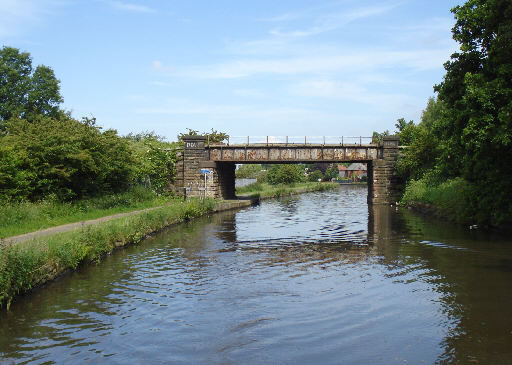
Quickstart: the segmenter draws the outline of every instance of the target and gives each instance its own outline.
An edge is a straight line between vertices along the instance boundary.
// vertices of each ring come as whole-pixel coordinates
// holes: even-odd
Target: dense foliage
[[[268,171],[266,178],[268,183],[272,185],[285,184],[289,184],[299,182],[305,182],[306,178],[303,165],[291,164],[283,164],[281,165],[273,165]]]
[[[5,123],[7,133],[0,137],[0,196],[15,199],[26,199],[33,200],[50,195],[54,195],[61,199],[69,199],[113,191],[120,191],[126,188],[132,176],[132,167],[134,160],[127,141],[120,138],[114,130],[101,131],[101,128],[96,126],[94,120],[88,119],[79,122],[66,115],[56,118],[40,115],[29,121],[25,119],[11,119]]]
[[[496,0],[469,0],[464,5],[455,7],[452,11],[455,15],[456,23],[452,31],[454,39],[460,43],[460,51],[453,54],[445,65],[446,73],[442,83],[435,86],[439,98],[430,100],[419,124],[407,123],[403,120],[396,124],[403,144],[409,145],[398,162],[398,173],[404,181],[422,180],[426,187],[446,186],[445,181],[458,181],[453,186],[460,186],[462,180],[466,185],[465,191],[472,191],[470,195],[464,194],[468,201],[465,215],[481,223],[493,225],[502,225],[512,221],[512,165],[511,161],[512,151],[512,2]]]
[[[171,143],[167,142],[161,137],[153,133],[141,133],[135,135],[131,134],[126,137],[127,138],[135,160],[133,167],[133,183],[138,184],[158,192],[164,192],[175,175],[176,151],[177,143]]]
[[[257,179],[262,176],[264,172],[262,166],[259,164],[243,164],[238,167],[235,172],[236,176],[236,178],[255,178]]]

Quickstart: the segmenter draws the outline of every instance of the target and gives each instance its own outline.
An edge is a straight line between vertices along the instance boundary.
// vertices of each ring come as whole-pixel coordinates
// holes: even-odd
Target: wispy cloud
[[[142,13],[154,13],[157,11],[156,10],[145,5],[136,4],[132,3],[128,3],[119,1],[111,1],[110,4],[115,8],[126,11]]]
[[[396,7],[398,5],[392,4],[390,5],[376,5],[367,7],[359,8],[345,12],[336,13],[331,15],[323,16],[316,20],[318,24],[312,27],[304,29],[284,31],[279,28],[268,31],[271,35],[283,37],[308,37],[341,28],[355,21],[373,16],[384,14]]]
[[[290,87],[290,92],[302,96],[329,99],[360,103],[370,106],[378,110],[385,110],[394,108],[398,105],[403,104],[412,104],[419,101],[417,99],[406,94],[386,91],[380,92],[372,91],[360,82],[346,82],[327,80],[312,80],[295,84]]]
[[[401,68],[417,71],[439,68],[450,55],[450,51],[446,50],[393,51],[383,50],[356,50],[343,54],[317,55],[313,51],[311,56],[301,56],[284,58],[266,59],[251,58],[235,60],[223,63],[203,66],[169,68],[160,64],[155,69],[169,76],[205,79],[231,79],[248,77],[260,74],[293,75],[308,74],[324,74],[335,73],[350,74],[363,71],[368,72],[392,67],[396,69]]]
[[[60,2],[52,0],[0,0],[0,38],[16,37],[24,34],[34,27],[40,25],[51,12],[53,8],[59,5],[63,5]]]

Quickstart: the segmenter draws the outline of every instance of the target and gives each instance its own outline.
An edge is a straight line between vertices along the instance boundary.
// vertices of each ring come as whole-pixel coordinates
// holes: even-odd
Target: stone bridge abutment
[[[178,160],[176,166],[176,179],[172,188],[179,194],[189,197],[195,197],[206,196],[215,198],[230,199],[235,199],[235,164],[259,163],[314,163],[318,162],[327,163],[360,162],[367,164],[368,182],[368,203],[373,204],[393,204],[399,199],[394,175],[399,149],[397,136],[386,136],[380,144],[327,145],[323,144],[247,144],[243,145],[207,144],[204,136],[183,136],[184,147],[178,152]]]

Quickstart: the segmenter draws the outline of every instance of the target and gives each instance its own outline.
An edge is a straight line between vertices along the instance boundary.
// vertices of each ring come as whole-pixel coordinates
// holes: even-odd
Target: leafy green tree
[[[31,88],[28,94],[27,99],[26,112],[34,115],[41,114],[53,116],[56,116],[59,110],[59,104],[63,102],[63,99],[60,94],[59,80],[55,76],[54,72],[51,68],[41,65],[37,67],[32,76],[31,83]]]
[[[400,139],[399,144],[403,146],[406,146],[412,143],[413,140],[416,127],[414,123],[411,119],[408,123],[404,118],[399,118],[396,123],[395,126],[397,129],[398,134]]]
[[[329,181],[330,180],[338,177],[338,171],[337,164],[332,164],[332,165],[328,167],[325,173],[324,178],[324,179]]]
[[[381,144],[384,136],[389,136],[390,134],[388,130],[385,131],[381,133],[374,131],[372,135],[372,143],[379,144]]]
[[[453,38],[460,43],[460,51],[453,54],[450,61],[445,64],[446,74],[441,84],[435,86],[435,90],[439,92],[439,98],[444,104],[444,110],[440,119],[434,124],[433,131],[440,142],[440,154],[436,167],[441,175],[447,177],[461,176],[468,181],[475,184],[479,193],[475,200],[481,221],[486,219],[492,223],[498,223],[512,218],[512,191],[511,186],[512,172],[512,91],[512,2],[499,0],[469,0],[464,5],[455,7],[452,11],[455,15],[456,23],[453,29]]]
[[[59,83],[54,74],[53,70],[46,66],[38,66],[33,73],[31,57],[28,52],[20,52],[18,49],[10,47],[3,47],[0,51],[0,130],[5,128],[5,121],[14,118],[31,118],[35,115],[40,114],[56,116],[58,112],[58,106],[63,100],[60,94]]]
[[[433,133],[432,129],[434,124],[439,120],[442,109],[442,102],[434,98],[429,98],[427,106],[423,112],[421,121],[417,126],[411,121],[407,123],[403,118],[399,119],[396,125],[398,129],[396,133],[400,138],[400,144],[404,146],[397,163],[397,174],[405,188],[406,182],[412,179],[416,180],[421,178],[426,174],[433,175],[434,168],[439,154],[438,149],[438,139]],[[436,180],[432,177],[433,182]]]
[[[237,178],[258,178],[261,174],[262,170],[262,166],[259,164],[244,164],[240,166],[239,166],[235,172]]]

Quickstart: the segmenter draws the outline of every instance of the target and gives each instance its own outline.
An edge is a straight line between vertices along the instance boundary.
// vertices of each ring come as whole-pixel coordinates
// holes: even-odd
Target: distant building
[[[337,166],[338,172],[338,176],[342,178],[344,178],[348,177],[347,174],[347,166],[339,164]]]
[[[338,165],[338,175],[343,178],[349,178],[354,181],[359,180],[364,176],[367,176],[367,168],[366,164],[360,163],[352,163],[347,167],[343,165]]]

